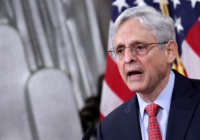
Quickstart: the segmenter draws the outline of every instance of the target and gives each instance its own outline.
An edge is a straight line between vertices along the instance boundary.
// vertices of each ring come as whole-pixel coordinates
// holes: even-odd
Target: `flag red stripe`
[[[99,122],[100,121],[104,119],[104,115],[100,112],[99,118]]]
[[[105,75],[105,81],[106,81],[108,85],[117,96],[124,101],[125,101],[131,98],[134,94],[134,93],[130,91],[123,81],[118,70],[117,64],[115,63],[109,54],[107,54],[107,61]]]
[[[199,43],[200,29],[200,21],[198,20],[190,29],[187,34],[186,38],[185,39],[191,47],[196,54],[200,57],[200,50]]]

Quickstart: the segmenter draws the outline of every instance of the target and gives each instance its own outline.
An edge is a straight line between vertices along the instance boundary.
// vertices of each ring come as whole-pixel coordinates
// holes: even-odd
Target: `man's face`
[[[164,85],[167,83],[169,75],[170,67],[171,69],[170,64],[172,63],[174,59],[169,59],[170,56],[167,51],[166,48],[160,49],[156,44],[149,46],[150,48],[147,54],[145,55],[140,56],[133,52],[131,52],[130,48],[126,48],[124,53],[124,57],[122,58],[116,57],[116,62],[117,62],[120,73],[124,81],[130,89],[132,91],[142,93],[146,93],[153,92],[157,88],[161,88],[163,87],[158,85]],[[128,19],[128,20],[121,24],[116,33],[114,37],[114,46],[115,48],[120,47],[129,47],[133,44],[137,42],[146,43],[158,43],[155,37],[152,33],[151,30],[146,27],[139,22],[139,20],[135,19]]]

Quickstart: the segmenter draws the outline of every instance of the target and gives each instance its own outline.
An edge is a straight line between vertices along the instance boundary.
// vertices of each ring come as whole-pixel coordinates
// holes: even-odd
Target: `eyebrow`
[[[146,44],[147,42],[140,40],[136,40],[132,41],[129,45],[130,46],[137,44]],[[116,49],[121,47],[125,47],[126,46],[122,43],[120,43],[113,48],[117,48]]]
[[[125,45],[121,43],[119,44],[113,48],[119,49],[117,48],[125,47]]]

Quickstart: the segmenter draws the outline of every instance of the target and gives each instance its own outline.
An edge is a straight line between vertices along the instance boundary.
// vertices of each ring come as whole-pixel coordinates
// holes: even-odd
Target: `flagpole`
[[[177,54],[176,59],[177,64],[173,63],[172,68],[173,69],[177,70],[179,73],[185,76],[186,76],[186,73],[182,64],[180,58],[179,54]],[[168,8],[166,1],[167,0],[160,0],[160,6],[162,13],[168,15],[166,16],[170,16]]]

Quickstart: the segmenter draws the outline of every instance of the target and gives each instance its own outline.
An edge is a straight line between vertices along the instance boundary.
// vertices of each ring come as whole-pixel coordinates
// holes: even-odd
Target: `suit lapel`
[[[138,97],[134,96],[133,99],[131,99],[124,111],[125,111],[125,113],[127,116],[127,120],[126,120],[129,124],[127,125],[131,126],[128,128],[130,128],[129,132],[130,136],[128,136],[132,139],[130,140],[142,140],[141,133],[140,125],[139,120],[139,108],[137,98]],[[131,130],[132,132],[131,134],[130,132]]]
[[[166,140],[183,140],[188,127],[192,118],[192,116],[195,110],[195,106],[196,106],[198,102],[197,101],[198,97],[195,96],[195,93],[192,88],[191,82],[178,74],[175,72],[176,77],[175,78],[175,83],[172,98],[169,116],[167,132]]]

